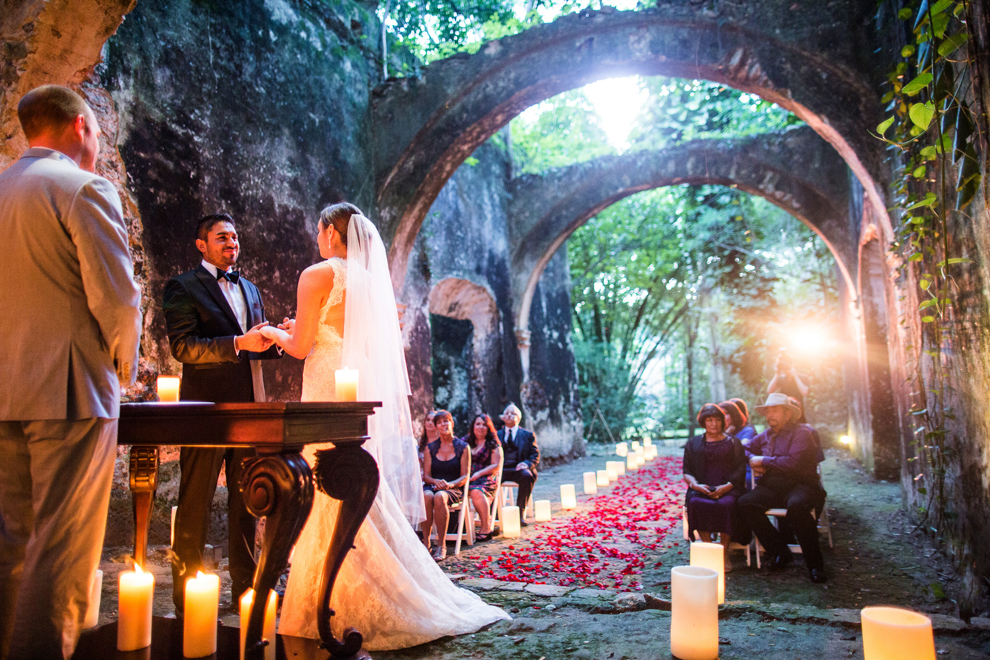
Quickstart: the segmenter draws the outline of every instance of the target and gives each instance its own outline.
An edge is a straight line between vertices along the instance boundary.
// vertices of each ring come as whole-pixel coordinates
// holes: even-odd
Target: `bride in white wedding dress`
[[[335,582],[331,597],[333,633],[340,639],[346,627],[356,627],[364,636],[365,650],[387,650],[410,647],[445,636],[471,633],[490,623],[509,618],[505,612],[482,601],[478,596],[453,584],[434,561],[412,528],[425,518],[420,473],[408,404],[409,387],[397,313],[384,247],[376,228],[354,205],[343,203],[329,206],[321,214],[317,241],[324,261],[307,268],[299,278],[296,320],[262,331],[292,356],[305,359],[302,401],[335,401],[335,371],[343,366],[359,370],[359,399],[384,403],[369,420],[369,439],[364,446],[377,461],[382,476],[375,501]],[[320,577],[340,503],[317,490],[309,518],[296,544],[281,614],[279,633],[318,639],[319,593]],[[303,454],[313,466],[316,451],[330,446],[310,445]]]

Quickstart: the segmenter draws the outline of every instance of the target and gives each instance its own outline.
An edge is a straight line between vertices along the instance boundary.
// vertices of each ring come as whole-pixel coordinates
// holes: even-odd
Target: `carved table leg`
[[[134,561],[144,569],[146,562],[147,552],[148,530],[151,512],[158,480],[159,453],[157,446],[132,446],[129,455],[129,484],[132,494],[132,503],[135,527]]]
[[[360,632],[353,628],[345,629],[343,641],[335,638],[331,630],[331,618],[335,613],[330,607],[331,592],[341,566],[354,541],[356,535],[372,505],[379,486],[379,474],[377,464],[370,454],[358,444],[341,443],[332,449],[318,452],[315,470],[318,487],[330,497],[342,501],[326,557],[320,585],[320,615],[317,622],[323,646],[335,660],[353,660],[370,658],[362,649],[363,638]]]
[[[256,518],[266,517],[263,545],[253,584],[255,596],[247,627],[245,646],[245,660],[263,660],[265,646],[276,642],[262,638],[265,609],[269,591],[274,588],[289,559],[289,555],[311,511],[314,494],[312,473],[305,459],[297,453],[246,458],[239,486],[247,509]]]

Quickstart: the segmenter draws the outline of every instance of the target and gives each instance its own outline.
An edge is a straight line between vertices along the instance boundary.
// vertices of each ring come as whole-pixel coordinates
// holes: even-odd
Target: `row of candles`
[[[155,585],[154,575],[135,564],[134,570],[121,572],[118,581],[118,600],[117,647],[118,651],[135,651],[150,647],[152,640],[152,613]],[[199,572],[196,577],[187,578],[185,592],[183,630],[183,657],[198,658],[214,655],[217,649],[217,623],[218,619],[220,578],[217,574]],[[274,660],[276,648],[274,642],[278,597],[276,591],[270,591],[266,604],[263,631],[263,637],[271,642],[265,648],[265,660]],[[246,634],[249,616],[254,603],[255,591],[249,588],[240,598],[240,659],[244,660]],[[103,572],[98,570],[94,577],[89,609],[86,618],[85,627],[95,627],[98,619]]]
[[[335,370],[336,401],[357,401],[358,385],[358,370],[346,368]],[[179,402],[181,378],[173,376],[158,376],[157,381],[157,391],[160,402]]]
[[[651,439],[646,438],[641,446],[638,441],[631,442],[631,447],[624,443],[620,443],[624,450],[624,461],[606,461],[606,468],[583,473],[583,490],[585,495],[596,495],[599,488],[606,487],[626,474],[627,470],[634,471],[644,466],[647,461],[652,461],[658,455],[656,446],[652,445]],[[519,537],[521,533],[521,512],[518,506],[503,506],[502,511],[503,535],[506,539]],[[576,485],[572,484],[561,484],[561,510],[571,510],[577,507]],[[551,500],[534,500],[535,521],[539,523],[552,521]]]

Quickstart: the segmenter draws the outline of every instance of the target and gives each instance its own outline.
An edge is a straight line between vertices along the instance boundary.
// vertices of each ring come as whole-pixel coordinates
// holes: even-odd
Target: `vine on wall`
[[[917,285],[922,344],[915,352],[918,357],[912,377],[912,387],[917,396],[911,411],[915,429],[915,451],[917,491],[926,501],[919,508],[920,519],[938,536],[952,538],[950,522],[955,518],[945,480],[954,451],[947,424],[956,418],[951,403],[953,389],[949,383],[947,346],[955,291],[951,268],[968,260],[951,255],[948,225],[962,218],[963,211],[981,189],[981,170],[977,152],[978,126],[969,100],[972,96],[971,58],[967,47],[970,0],[909,0],[897,10],[897,19],[903,22],[905,39],[893,69],[888,73],[889,90],[883,98],[890,116],[877,127],[877,133],[898,156],[893,189],[895,213],[899,216],[891,249],[900,257],[902,276],[911,270]],[[881,15],[892,3],[881,3]]]

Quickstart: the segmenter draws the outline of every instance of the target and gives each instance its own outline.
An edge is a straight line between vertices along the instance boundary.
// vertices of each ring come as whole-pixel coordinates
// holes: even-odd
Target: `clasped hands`
[[[296,320],[285,317],[281,323],[274,327],[270,326],[267,322],[256,326],[259,330],[260,334],[269,342],[269,347],[273,342],[281,345],[287,335],[292,336],[295,326]]]
[[[291,336],[295,325],[295,320],[285,317],[283,322],[277,325],[277,330],[266,321],[256,325],[243,335],[235,337],[235,350],[244,350],[252,352],[263,352],[277,342],[281,330]]]
[[[694,485],[694,489],[714,499],[718,499],[727,494],[733,489],[733,483],[727,483],[712,489],[709,485],[699,483]]]

